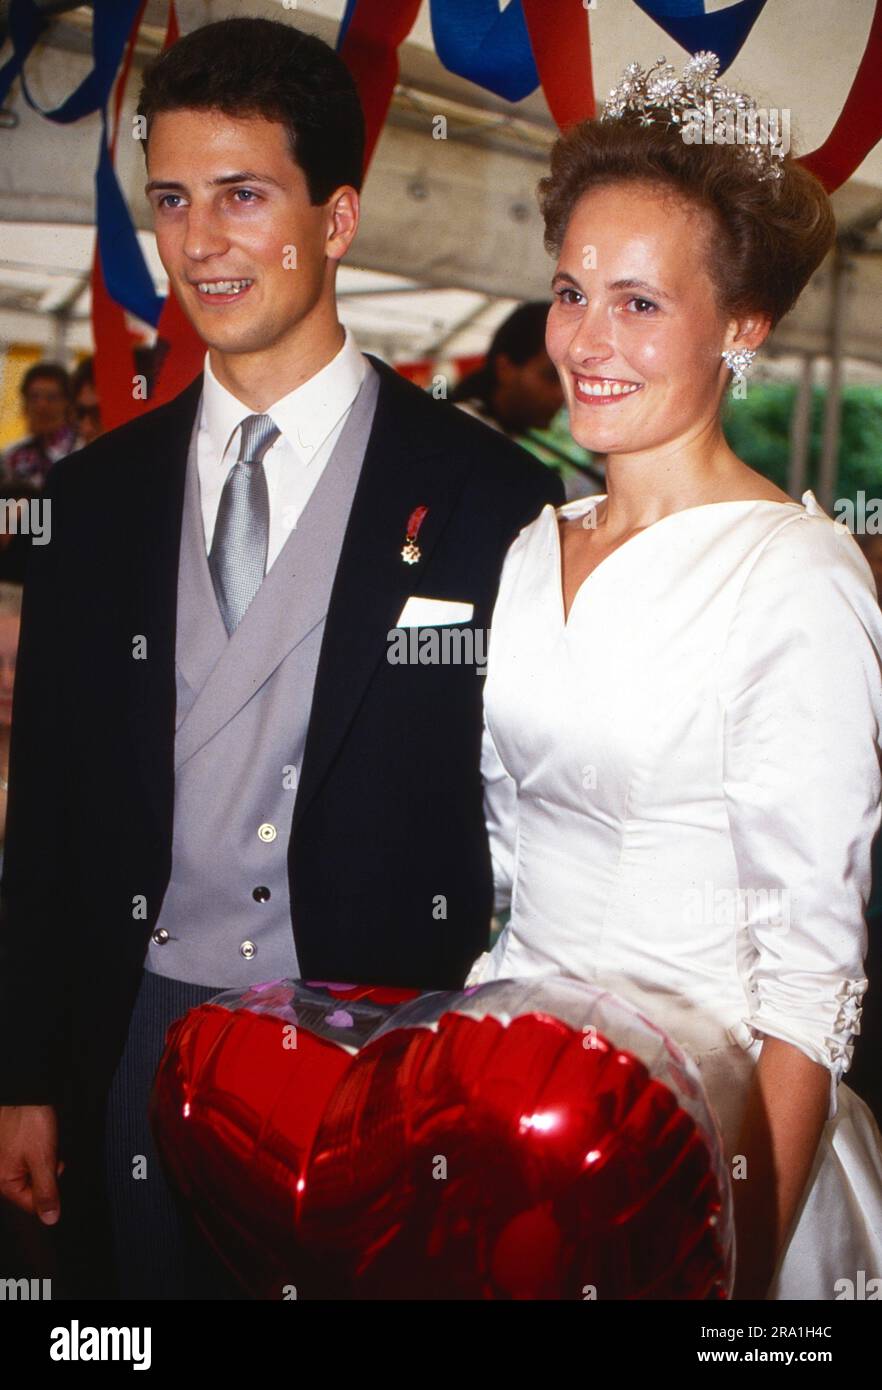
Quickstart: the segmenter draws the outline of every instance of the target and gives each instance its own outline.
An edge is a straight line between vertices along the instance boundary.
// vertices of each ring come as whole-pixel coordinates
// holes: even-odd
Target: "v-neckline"
[[[619,554],[666,522],[676,517],[716,507],[765,505],[807,511],[805,500],[809,496],[816,502],[813,492],[806,490],[802,502],[781,502],[774,499],[733,499],[704,503],[670,512],[637,532],[619,545],[607,555],[586,575],[577,588],[567,611],[564,585],[563,556],[559,523],[559,513],[573,506],[573,502],[565,503],[559,509],[550,504],[545,504],[551,513],[551,523],[553,527],[556,563],[555,568],[555,581],[558,607],[564,632],[568,631],[574,609],[585,588],[594,577]],[[595,507],[606,498],[608,494],[598,494],[585,500]],[[564,519],[569,520],[581,515],[577,511]],[[587,506],[583,515],[590,509]]]

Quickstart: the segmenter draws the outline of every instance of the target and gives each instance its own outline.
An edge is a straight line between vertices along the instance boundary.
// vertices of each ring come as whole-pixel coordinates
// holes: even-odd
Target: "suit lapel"
[[[134,436],[132,452],[119,462],[129,475],[134,502],[133,553],[135,579],[132,640],[141,634],[146,640],[145,660],[128,659],[132,693],[126,703],[132,743],[136,750],[142,784],[162,835],[169,834],[174,811],[174,779],[175,647],[178,577],[187,454],[202,388],[202,373],[180,395],[143,417],[143,430]]]
[[[295,828],[315,794],[346,733],[372,673],[388,651],[387,637],[409,595],[420,588],[421,578],[466,480],[466,465],[449,456],[437,467],[441,447],[425,439],[425,416],[411,387],[389,366],[367,354],[381,377],[376,413],[348,523],[328,611],[294,816]],[[406,565],[401,556],[408,519],[417,506],[429,507],[419,532],[420,562]]]
[[[179,671],[197,699],[225,651],[229,640],[217,603],[207,560],[201,505],[197,454],[200,398],[194,420],[187,463],[177,604],[175,661]],[[179,708],[176,713],[176,728],[180,728],[186,712]],[[185,717],[192,712],[193,704]]]
[[[411,386],[388,365],[367,354],[380,376],[377,406],[331,592],[294,815],[295,826],[311,802],[346,733],[373,672],[387,653],[387,636],[409,595],[419,590],[423,574],[466,480],[467,465],[447,455],[439,468],[442,447],[425,438],[425,417]],[[144,474],[134,482],[140,516],[135,545],[137,573],[137,631],[147,636],[148,660],[131,663],[133,686],[127,709],[143,782],[158,825],[167,834],[174,814],[175,656],[179,565],[188,453],[202,389],[202,373],[176,399],[144,417],[145,430],[136,453],[125,466]],[[411,567],[401,557],[408,517],[417,506],[429,507],[419,533],[421,560]]]
[[[194,702],[179,728],[175,753],[175,767],[180,767],[247,703],[283,661],[325,617],[341,535],[339,518],[349,512],[378,391],[377,375],[369,372],[354,402],[344,427],[300,518],[265,577],[255,597],[233,634],[228,638],[219,613],[206,557],[202,521],[186,523],[192,515],[193,483],[188,481],[185,539],[192,532],[190,553],[182,559],[182,578],[191,573],[196,582],[192,595],[182,587],[183,606],[178,618],[180,648],[177,662],[187,678],[188,644],[195,645],[194,676],[205,674]],[[221,626],[217,637],[215,622]]]

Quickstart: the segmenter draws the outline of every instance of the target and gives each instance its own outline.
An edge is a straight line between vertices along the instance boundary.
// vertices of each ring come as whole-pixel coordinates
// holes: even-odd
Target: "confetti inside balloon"
[[[731,1195],[718,1132],[694,1065],[664,1033],[618,997],[573,980],[550,976],[537,981],[495,981],[460,992],[430,992],[284,980],[219,995],[172,1026],[155,1084],[151,1117],[166,1167],[213,1245],[252,1297],[431,1299],[721,1299],[730,1295],[732,1279]]]

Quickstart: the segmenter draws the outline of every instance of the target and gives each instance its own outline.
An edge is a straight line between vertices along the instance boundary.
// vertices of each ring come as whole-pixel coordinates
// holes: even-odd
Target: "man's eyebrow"
[[[581,291],[581,287],[576,279],[567,272],[561,271],[556,271],[551,280],[551,289],[559,281],[565,281],[572,285]]]
[[[658,298],[671,301],[672,296],[647,282],[639,279],[626,278],[611,282],[607,282],[606,289],[611,290],[643,290]],[[551,283],[552,289],[558,281],[564,281],[573,286],[582,293],[582,288],[577,279],[566,271],[557,271],[553,277]]]
[[[219,176],[208,181],[208,186],[223,186],[242,183],[265,183],[278,187],[282,186],[278,181],[268,174],[245,170]],[[160,189],[187,192],[186,185],[178,181],[162,179],[152,179],[145,186],[145,195]]]

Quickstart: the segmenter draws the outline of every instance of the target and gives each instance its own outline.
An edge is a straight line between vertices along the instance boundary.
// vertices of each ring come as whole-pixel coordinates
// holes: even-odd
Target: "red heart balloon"
[[[325,989],[326,1017],[314,1027],[370,1039],[356,1052],[273,1009],[272,994],[259,1001],[263,1012],[211,1003],[193,1011],[171,1028],[154,1091],[152,1118],[165,1163],[208,1237],[251,1294],[257,1297],[460,1298],[725,1298],[728,1260],[720,1236],[721,1191],[706,1139],[670,1087],[652,1076],[643,1062],[594,1030],[588,1047],[584,1033],[548,1013],[525,1013],[509,1022],[448,1011],[432,1026],[394,1026],[397,1004],[416,993],[333,986]],[[316,986],[294,986],[297,1017],[316,1000]]]

